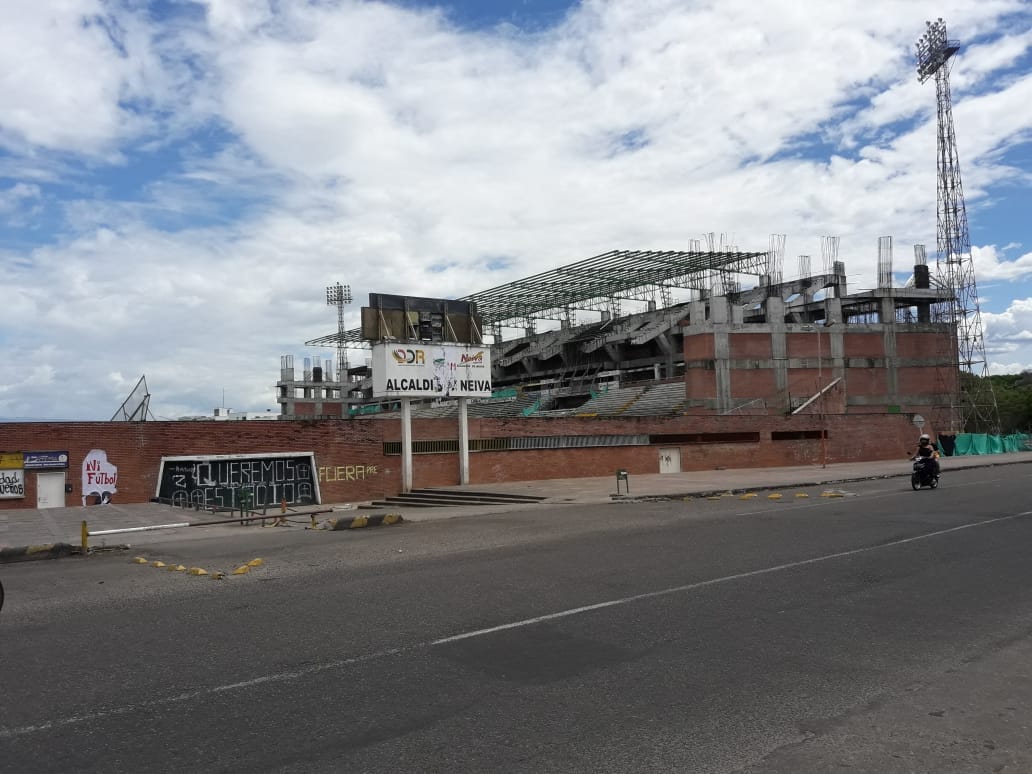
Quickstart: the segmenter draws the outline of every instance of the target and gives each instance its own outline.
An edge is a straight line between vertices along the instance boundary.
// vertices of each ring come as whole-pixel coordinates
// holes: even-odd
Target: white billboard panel
[[[492,394],[490,352],[488,347],[457,344],[374,344],[372,351],[373,397],[488,397]]]

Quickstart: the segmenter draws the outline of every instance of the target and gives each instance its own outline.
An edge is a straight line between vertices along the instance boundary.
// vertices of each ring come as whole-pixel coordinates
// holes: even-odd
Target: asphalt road
[[[904,478],[851,485],[845,498],[795,497],[654,502],[554,509],[348,532],[279,531],[243,532],[240,538],[161,543],[144,556],[224,572],[257,556],[264,562],[248,574],[215,580],[130,563],[134,551],[0,567],[8,597],[0,618],[0,767],[5,772],[621,772],[1032,771],[1032,510],[1026,466],[953,472],[938,491],[911,492]]]

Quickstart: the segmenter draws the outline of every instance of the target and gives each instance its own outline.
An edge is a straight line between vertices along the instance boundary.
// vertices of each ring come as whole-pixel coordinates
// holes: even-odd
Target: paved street
[[[573,504],[348,532],[245,530],[218,540],[173,540],[80,558],[0,566],[8,600],[0,616],[0,758],[13,772],[227,771],[310,772],[625,772],[1026,771],[1032,769],[1029,718],[1032,714],[1032,595],[1030,466],[955,469],[939,491],[913,492],[902,478],[855,482],[824,498],[827,486],[712,499]],[[259,556],[263,561],[246,574],[214,580],[131,563],[137,551],[150,561],[227,571]]]

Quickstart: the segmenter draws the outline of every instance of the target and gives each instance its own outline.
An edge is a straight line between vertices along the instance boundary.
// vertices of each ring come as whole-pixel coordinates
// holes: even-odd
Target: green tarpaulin
[[[1029,449],[1029,445],[1032,441],[1032,436],[1024,434],[1014,434],[1005,436],[982,434],[961,434],[956,436],[952,456],[985,455],[1024,451]]]

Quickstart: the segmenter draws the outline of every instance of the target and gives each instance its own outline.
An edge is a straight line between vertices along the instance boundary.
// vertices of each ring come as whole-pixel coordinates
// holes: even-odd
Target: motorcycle
[[[933,489],[937,488],[939,481],[939,476],[935,471],[934,459],[927,457],[915,457],[912,459],[913,465],[913,470],[911,478],[911,483],[912,487],[915,491],[925,487]]]

